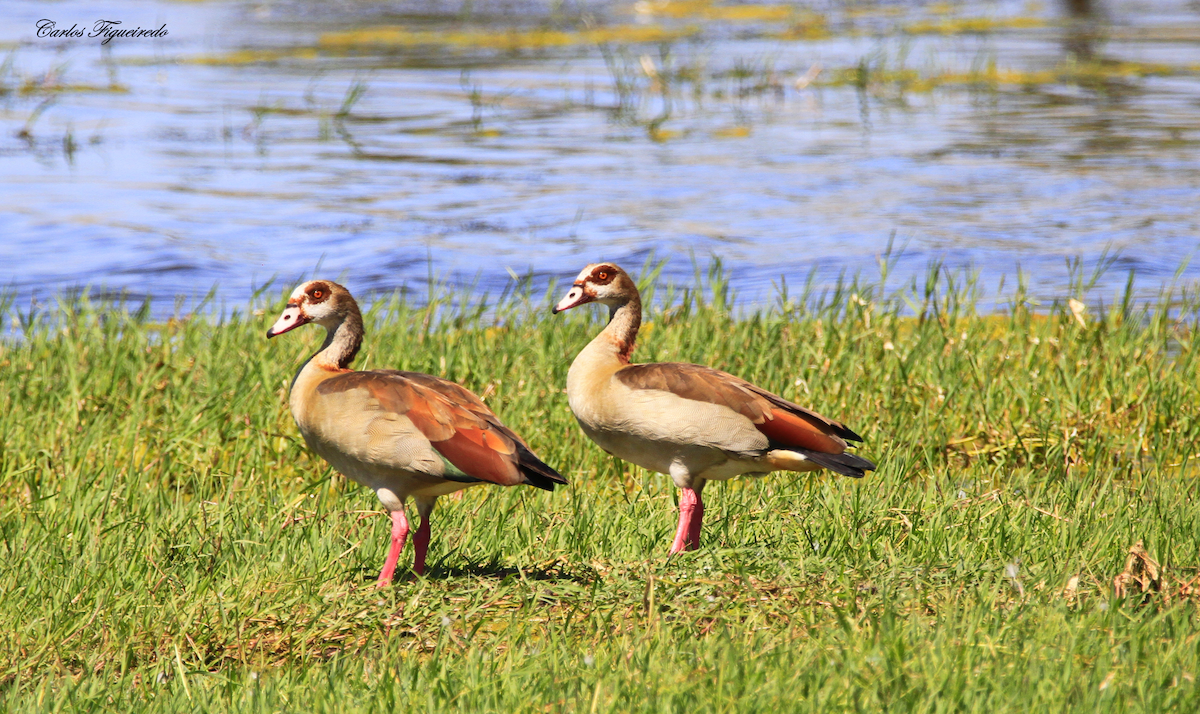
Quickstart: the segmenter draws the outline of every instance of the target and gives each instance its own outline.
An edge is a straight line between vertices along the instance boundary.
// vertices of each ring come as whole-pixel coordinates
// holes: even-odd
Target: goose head
[[[555,314],[580,305],[592,302],[601,303],[611,308],[617,308],[638,297],[638,291],[635,283],[624,270],[612,263],[597,263],[588,265],[580,272],[568,293],[551,311]]]
[[[309,323],[315,323],[323,326],[330,330],[334,330],[352,313],[357,312],[357,305],[347,289],[339,284],[326,280],[312,280],[299,285],[291,294],[284,310],[266,334],[269,339]]]

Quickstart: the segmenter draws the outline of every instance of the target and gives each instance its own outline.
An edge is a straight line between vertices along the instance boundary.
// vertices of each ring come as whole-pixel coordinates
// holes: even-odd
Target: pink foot
[[[386,562],[378,578],[376,588],[388,587],[392,581],[399,556],[404,547],[410,528],[406,517],[403,511],[393,511],[390,515],[392,520],[391,543]]]

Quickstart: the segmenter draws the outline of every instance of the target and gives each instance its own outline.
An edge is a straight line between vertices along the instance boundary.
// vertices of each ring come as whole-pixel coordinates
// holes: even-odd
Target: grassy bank
[[[783,475],[710,487],[704,548],[668,560],[675,494],[668,480],[609,458],[579,433],[561,391],[570,361],[600,325],[597,314],[549,315],[548,297],[508,297],[498,306],[453,300],[424,307],[378,300],[369,311],[367,341],[357,367],[397,367],[448,376],[474,389],[575,485],[549,494],[530,489],[477,488],[435,512],[430,577],[404,576],[386,592],[370,587],[385,554],[387,524],[372,493],[334,477],[301,443],[284,401],[289,377],[320,339],[315,327],[267,343],[263,336],[281,303],[253,312],[153,325],[107,306],[69,308],[0,347],[0,708],[9,711],[367,711],[464,709],[494,711],[865,711],[1194,710],[1198,704],[1200,511],[1195,501],[1200,415],[1196,296],[1174,293],[1146,309],[1119,299],[1032,306],[1017,291],[1007,312],[980,316],[963,281],[940,276],[894,294],[866,285],[781,300],[777,308],[731,318],[719,278],[707,293],[661,290],[635,359],[696,361],[726,369],[847,422],[868,440],[861,452],[880,467],[862,482],[822,475]],[[1113,581],[1130,565],[1121,596]],[[1145,559],[1127,554],[1141,540]]]

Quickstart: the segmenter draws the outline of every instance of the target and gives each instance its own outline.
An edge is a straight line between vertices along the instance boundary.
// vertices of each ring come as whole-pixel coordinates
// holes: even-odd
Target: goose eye
[[[312,292],[312,297],[317,300],[321,300],[324,296],[324,292],[319,289]]]
[[[607,280],[609,276],[608,272],[604,271],[600,271],[597,276],[599,280]]]

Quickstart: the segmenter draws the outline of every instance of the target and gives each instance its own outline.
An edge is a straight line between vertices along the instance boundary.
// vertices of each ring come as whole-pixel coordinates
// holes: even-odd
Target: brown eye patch
[[[307,292],[308,297],[314,302],[318,302],[322,301],[328,297],[330,291],[327,285],[323,283],[319,283],[310,287]]]
[[[593,270],[591,280],[599,284],[606,284],[614,278],[616,273],[614,268],[610,266],[600,266]]]

